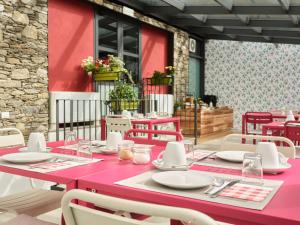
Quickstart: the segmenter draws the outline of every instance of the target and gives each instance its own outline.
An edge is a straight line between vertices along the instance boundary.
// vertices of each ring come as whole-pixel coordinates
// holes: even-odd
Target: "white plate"
[[[192,163],[189,164],[184,166],[179,166],[165,167],[163,161],[161,160],[155,160],[151,162],[153,163],[152,164],[158,169],[164,171],[185,171],[189,169],[192,165]]]
[[[212,184],[214,180],[214,178],[210,176],[204,174],[199,171],[194,171],[190,170],[192,171],[168,171],[164,172],[156,173],[152,175],[152,179],[156,182],[165,186],[166,186],[177,189],[191,189],[200,188],[208,186]]]
[[[48,160],[52,158],[53,156],[49,154],[45,153],[37,152],[23,152],[21,153],[15,153],[3,155],[1,158],[3,160],[14,163],[34,163]]]
[[[117,150],[115,149],[107,149],[107,147],[105,146],[101,147],[92,148],[92,152],[97,153],[110,155],[111,154],[116,154],[117,152]]]
[[[243,158],[245,153],[249,153],[251,152],[243,151],[219,151],[221,152],[217,152],[216,155],[217,157],[222,159],[225,160],[233,162],[243,162]]]
[[[281,173],[290,168],[291,168],[291,164],[287,163],[283,164],[280,164],[279,167],[275,168],[271,168],[263,167],[263,172],[266,173],[274,174]]]
[[[96,146],[101,147],[102,146],[106,146],[106,141],[96,140],[95,140],[91,142],[92,146]]]
[[[27,146],[25,147],[19,148],[19,151],[24,152],[29,151]],[[53,149],[50,147],[46,147],[46,151],[49,151]]]

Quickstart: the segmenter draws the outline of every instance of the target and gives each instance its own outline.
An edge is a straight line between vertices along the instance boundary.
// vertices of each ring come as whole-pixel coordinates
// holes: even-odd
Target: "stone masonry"
[[[42,126],[46,133],[48,125],[48,69],[47,16],[47,0],[0,0],[0,112],[10,112],[10,119],[0,119],[0,127],[18,127],[26,137],[30,131]]]

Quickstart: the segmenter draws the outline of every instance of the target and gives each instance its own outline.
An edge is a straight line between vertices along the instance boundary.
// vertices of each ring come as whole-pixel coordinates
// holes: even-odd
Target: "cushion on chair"
[[[0,198],[0,211],[4,211],[13,212],[17,214],[26,214],[32,216],[36,216],[58,208],[60,207],[60,202],[64,192],[47,190],[39,189],[32,189],[27,191],[3,197]]]
[[[13,219],[7,222],[0,224],[3,225],[56,225],[56,224],[40,220],[30,216],[22,214],[23,215],[19,215]]]

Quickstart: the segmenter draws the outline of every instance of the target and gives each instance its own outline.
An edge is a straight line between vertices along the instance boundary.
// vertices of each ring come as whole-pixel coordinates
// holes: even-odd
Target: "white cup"
[[[262,156],[262,164],[264,168],[278,168],[281,160],[280,159],[285,157],[280,153],[279,153],[275,144],[276,143],[268,142],[261,142],[257,144],[256,151],[258,153]]]
[[[157,114],[156,111],[152,111],[150,114],[150,117],[153,118],[157,118]]]
[[[187,163],[184,145],[182,142],[168,142],[168,143],[165,150],[160,153],[157,158],[159,160],[161,160],[161,157],[163,161],[163,165],[166,167],[177,166],[186,165]]]
[[[123,110],[122,113],[122,117],[124,117],[130,119],[131,119],[131,113],[129,111],[125,110]]]
[[[123,141],[121,133],[117,132],[109,132],[107,136],[106,147],[109,149],[113,149],[117,150],[118,145]]]
[[[46,151],[46,142],[44,134],[39,132],[32,132],[34,133],[30,133],[27,145],[29,151],[37,152],[42,151]]]

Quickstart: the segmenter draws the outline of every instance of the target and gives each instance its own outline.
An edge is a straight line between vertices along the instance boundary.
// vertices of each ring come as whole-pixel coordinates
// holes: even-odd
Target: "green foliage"
[[[130,100],[135,100],[137,99],[137,95],[136,91],[133,86],[133,85],[125,83],[117,82],[115,88],[109,92],[109,96],[110,100],[119,100],[123,99]]]

